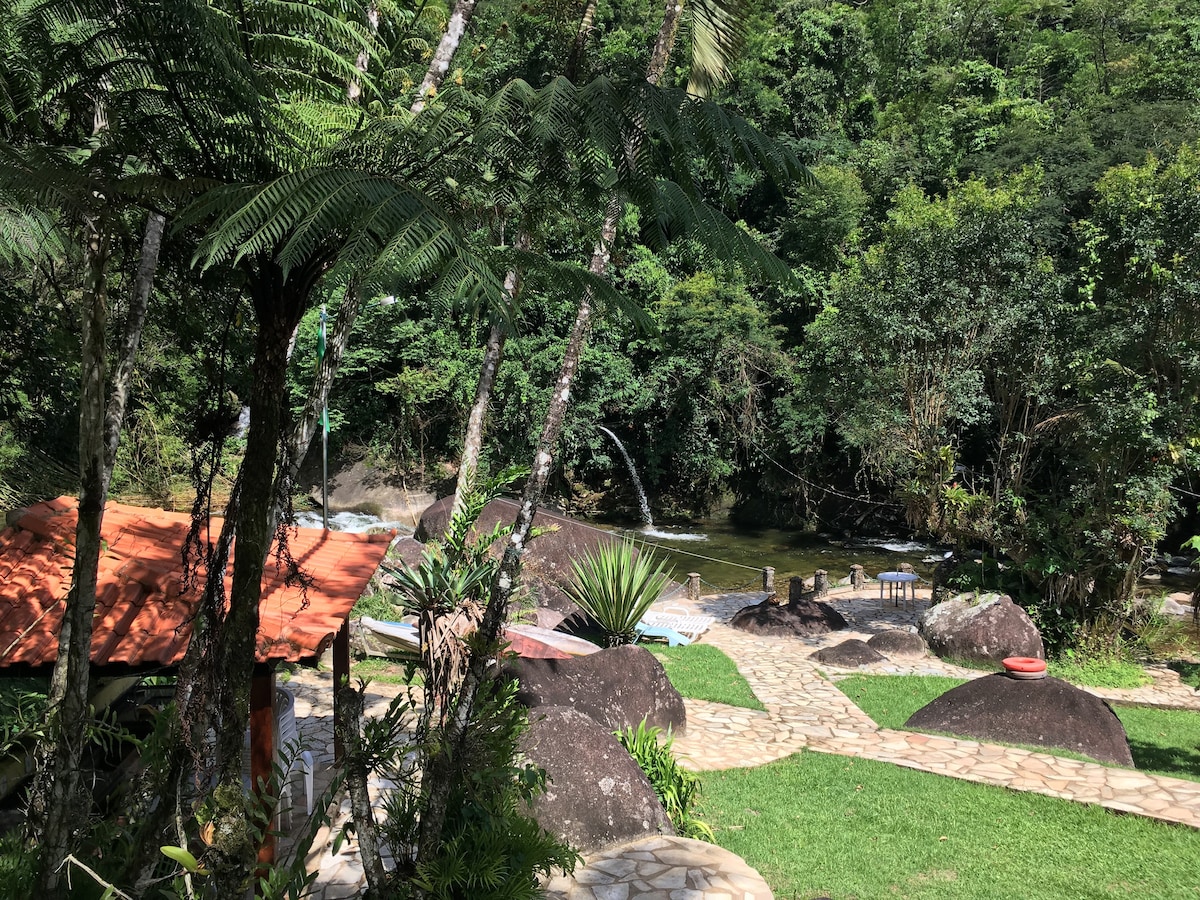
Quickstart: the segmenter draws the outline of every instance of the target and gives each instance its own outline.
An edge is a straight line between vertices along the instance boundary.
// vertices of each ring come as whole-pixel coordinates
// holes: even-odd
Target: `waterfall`
[[[598,426],[600,430],[604,432],[612,439],[626,463],[632,478],[637,494],[643,520],[647,526],[653,526],[653,521],[648,500],[632,459],[617,435],[605,426]]]

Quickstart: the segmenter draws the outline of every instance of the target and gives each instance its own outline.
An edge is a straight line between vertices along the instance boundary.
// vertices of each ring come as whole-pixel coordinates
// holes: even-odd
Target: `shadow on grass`
[[[1137,769],[1176,777],[1200,780],[1200,750],[1192,749],[1176,746],[1161,746],[1134,739],[1129,739],[1130,750]]]
[[[1168,663],[1168,667],[1177,672],[1180,676],[1182,681],[1200,691],[1200,662],[1195,662],[1180,660],[1173,660]]]

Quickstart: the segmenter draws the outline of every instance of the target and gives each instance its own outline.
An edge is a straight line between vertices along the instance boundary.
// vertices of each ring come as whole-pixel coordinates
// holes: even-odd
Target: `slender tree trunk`
[[[591,321],[593,295],[590,289],[582,294],[536,450],[533,467],[524,490],[521,503],[479,627],[483,647],[496,645],[519,574],[522,555],[532,527],[534,517],[550,476],[555,450],[565,420],[572,384],[580,363]],[[427,781],[426,804],[422,811],[418,848],[418,862],[434,854],[440,844],[454,772],[447,759],[465,751],[469,725],[473,719],[479,692],[487,682],[489,658],[485,653],[472,652],[454,715],[448,720],[439,751],[431,757],[425,776]],[[589,263],[590,274],[605,277],[623,205],[621,198],[614,193],[607,201],[604,220]],[[654,85],[665,70],[682,13],[682,0],[670,0],[648,68],[647,79]],[[635,155],[643,137],[639,134],[631,140],[630,155]]]
[[[322,421],[322,410],[326,407],[332,384],[348,346],[349,339],[361,308],[361,294],[358,282],[353,279],[348,285],[331,332],[328,336],[325,356],[320,362],[302,411],[291,432],[285,440],[284,466],[278,474],[274,494],[272,531],[282,515],[282,500],[288,487],[294,483],[312,442]]]
[[[491,326],[486,344],[483,362],[478,382],[476,395],[469,414],[459,466],[451,515],[451,519],[462,510],[465,498],[477,482],[479,460],[482,452],[483,426],[506,342],[507,331],[500,322],[495,322]]]
[[[529,536],[534,516],[551,472],[554,448],[560,435],[568,406],[571,385],[581,359],[591,318],[593,294],[588,289],[581,298],[560,371],[546,416],[536,452],[534,466],[526,483],[520,508],[479,628],[485,646],[495,646],[506,617],[508,605],[515,587],[522,553]],[[447,721],[440,748],[432,755],[425,775],[428,785],[426,804],[422,811],[418,848],[418,861],[429,858],[439,847],[454,776],[453,760],[465,751],[469,725],[472,721],[480,689],[487,683],[489,655],[473,651],[454,713]],[[593,275],[604,275],[622,207],[620,199],[614,195],[609,201],[603,228],[589,267]]]
[[[500,365],[508,333],[503,322],[497,321],[490,328],[475,399],[469,414],[457,479],[451,517],[461,511],[466,496],[477,483],[479,461],[482,450],[484,423]],[[515,302],[520,293],[522,273],[516,267],[507,273],[503,287],[511,301]],[[521,250],[527,250],[532,242],[527,230],[523,229],[518,235],[515,246]]]
[[[497,577],[497,581],[481,627],[488,636],[499,634],[519,570],[520,558],[532,526],[533,519],[549,479],[556,445],[561,434],[568,407],[571,387],[583,353],[591,320],[593,295],[589,288],[581,297],[555,386],[547,409],[532,468]],[[623,205],[619,197],[614,195],[609,198],[599,240],[596,244],[589,265],[589,272],[598,277],[605,277]]]
[[[368,887],[373,895],[382,896],[386,886],[387,877],[380,853],[380,840],[369,797],[370,761],[365,757],[361,735],[363,696],[362,691],[348,684],[336,688],[338,699],[344,718],[337,726],[342,734],[343,745],[346,749],[346,773],[347,787],[351,800],[353,820],[356,828],[361,860]]]
[[[665,71],[676,39],[684,6],[684,0],[667,0],[664,12],[664,19],[660,27],[647,69],[646,80],[653,85],[657,85]]]
[[[588,0],[580,17],[580,21],[570,57],[564,72],[565,77],[573,81],[577,78],[584,56],[588,39],[592,32],[594,25],[594,19],[597,7],[597,0]]]
[[[41,754],[45,768],[33,793],[30,806],[31,825],[40,831],[40,889],[52,895],[61,884],[60,862],[73,849],[75,828],[87,819],[79,814],[90,802],[81,796],[80,767],[87,729],[92,623],[95,608],[102,522],[132,375],[166,221],[159,213],[149,214],[111,392],[105,404],[108,303],[106,280],[110,249],[109,238],[101,226],[91,226],[86,250],[87,272],[84,288],[82,366],[79,445],[81,477],[72,585],[67,598],[59,638],[59,652],[53,672],[48,701],[49,739]]]
[[[476,0],[456,0],[447,23],[446,30],[434,55],[428,70],[417,92],[417,98],[410,110],[415,114],[422,111],[430,94],[435,92],[443,83],[451,62],[461,42],[474,11]]]
[[[482,627],[489,636],[493,633],[488,628],[499,629],[519,572],[520,560],[537,509],[549,477],[554,452],[565,418],[571,386],[586,342],[591,315],[592,293],[589,289],[581,297],[576,319],[571,332],[558,379],[548,407],[534,461],[510,539],[499,570],[494,596],[498,603],[490,603]],[[655,85],[667,67],[678,29],[683,6],[682,0],[668,0],[663,19],[647,69],[647,81]],[[623,205],[620,197],[615,194],[609,197],[599,239],[595,244],[588,271],[598,277],[605,277]],[[645,135],[639,132],[630,139],[627,154],[635,158]]]

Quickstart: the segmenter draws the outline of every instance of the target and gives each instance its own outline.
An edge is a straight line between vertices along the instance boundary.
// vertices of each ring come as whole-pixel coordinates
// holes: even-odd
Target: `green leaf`
[[[198,860],[187,850],[181,847],[170,845],[165,845],[160,847],[160,852],[190,872],[197,873],[201,872]]]

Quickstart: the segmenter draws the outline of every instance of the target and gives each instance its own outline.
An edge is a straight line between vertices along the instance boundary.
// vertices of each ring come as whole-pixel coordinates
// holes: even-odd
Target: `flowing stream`
[[[816,569],[826,569],[833,584],[848,577],[853,564],[862,564],[869,576],[895,569],[899,563],[911,563],[922,578],[929,579],[935,566],[945,553],[945,549],[910,542],[875,540],[850,541],[838,543],[811,534],[774,528],[748,528],[721,518],[681,526],[681,530],[667,527],[626,531],[634,540],[654,548],[673,567],[675,580],[683,582],[689,572],[698,572],[707,589],[731,591],[760,589],[763,566],[774,566],[776,590],[786,596],[788,580],[792,575],[811,579]],[[696,543],[697,532],[702,532],[703,543]]]

